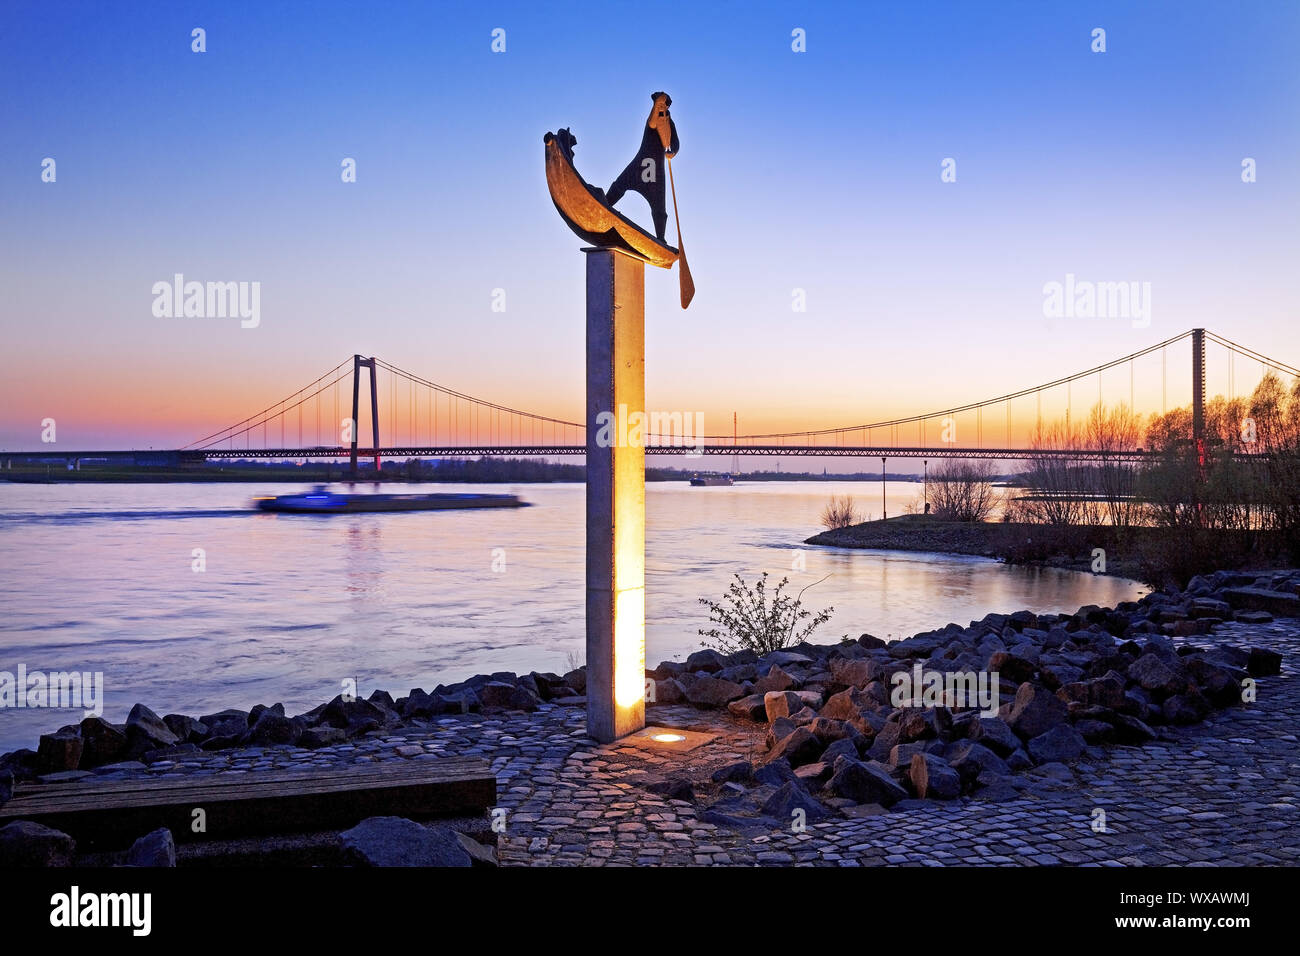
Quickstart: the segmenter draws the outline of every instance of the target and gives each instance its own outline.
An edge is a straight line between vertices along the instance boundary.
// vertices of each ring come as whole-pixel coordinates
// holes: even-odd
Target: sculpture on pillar
[[[608,192],[587,183],[577,171],[572,156],[578,140],[567,127],[544,135],[547,185],[555,207],[571,230],[585,241],[599,248],[616,248],[661,268],[670,269],[675,262],[680,262],[681,304],[685,309],[694,296],[694,286],[682,248],[674,248],[664,239],[667,222],[665,180],[673,187],[670,160],[680,151],[677,131],[670,112],[671,98],[664,92],[651,93],[652,107],[644,128],[642,142],[635,157],[612,183]],[[654,236],[612,207],[629,191],[639,192],[649,203],[655,230]],[[680,224],[678,220],[678,242],[681,247]],[[676,214],[675,190],[673,186],[674,210]]]

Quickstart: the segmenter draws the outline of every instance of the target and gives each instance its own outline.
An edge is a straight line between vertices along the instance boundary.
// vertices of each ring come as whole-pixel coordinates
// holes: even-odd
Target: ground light
[[[689,752],[714,739],[717,735],[671,727],[650,725],[619,740],[618,745],[628,745],[657,751],[678,752]]]

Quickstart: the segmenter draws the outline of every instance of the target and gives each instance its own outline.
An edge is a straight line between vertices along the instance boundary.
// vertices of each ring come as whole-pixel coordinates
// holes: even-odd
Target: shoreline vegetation
[[[1277,567],[1276,550],[1259,540],[1268,536],[1255,531],[1249,546],[1244,533],[1220,529],[1194,529],[1148,526],[1063,526],[1007,521],[953,521],[926,515],[903,515],[824,531],[806,539],[805,544],[865,550],[883,550],[985,557],[1012,564],[1110,575],[1140,581],[1157,589],[1217,570],[1249,571]]]

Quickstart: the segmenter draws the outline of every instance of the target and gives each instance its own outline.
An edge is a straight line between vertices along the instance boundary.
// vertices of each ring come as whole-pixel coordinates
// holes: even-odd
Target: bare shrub
[[[821,523],[828,530],[835,530],[848,527],[860,522],[860,518],[856,510],[854,500],[851,496],[833,496],[821,514]]]

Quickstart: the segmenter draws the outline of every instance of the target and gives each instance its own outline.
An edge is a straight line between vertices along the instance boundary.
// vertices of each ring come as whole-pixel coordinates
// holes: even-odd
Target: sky
[[[646,270],[647,406],[703,414],[707,431],[751,433],[849,425],[963,404],[1084,370],[1201,325],[1292,365],[1300,364],[1300,331],[1293,285],[1300,246],[1298,3],[1282,2],[655,4],[7,2],[0,6],[0,312],[7,358],[0,415],[0,449],[39,449],[43,419],[56,419],[58,445],[69,448],[177,447],[274,403],[354,354],[373,355],[457,390],[558,418],[580,418],[584,392],[583,243],[562,224],[546,192],[542,134],[566,126],[576,133],[576,166],[594,184],[606,186],[635,153],[653,90],[669,92],[682,149],[672,165],[697,299],[683,313],[673,273]],[[187,280],[260,282],[260,322],[155,316],[153,286],[180,272]],[[1067,278],[1149,288],[1145,317],[1045,316],[1044,286]],[[1164,396],[1158,356],[1137,366],[1133,391],[1140,411],[1188,401],[1186,347],[1170,354]],[[1102,386],[1107,401],[1129,400],[1129,375],[1120,369]],[[630,193],[619,208],[648,224],[644,201]],[[1013,407],[1013,439],[1029,426],[1033,408]],[[1211,353],[1211,391],[1226,390],[1226,372]],[[343,159],[355,159],[356,182],[342,182]],[[192,29],[205,30],[206,52],[193,52]],[[1242,182],[1245,159],[1254,159],[1256,182]],[[55,160],[55,181],[42,181],[45,159]]]

